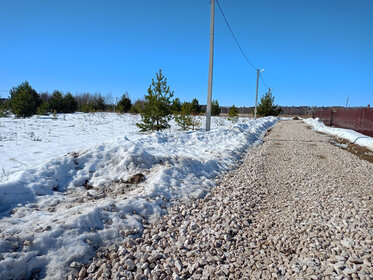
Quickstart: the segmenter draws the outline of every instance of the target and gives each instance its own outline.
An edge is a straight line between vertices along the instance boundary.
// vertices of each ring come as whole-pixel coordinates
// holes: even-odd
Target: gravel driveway
[[[277,124],[265,138],[263,144],[249,152],[240,167],[226,175],[219,186],[203,199],[177,205],[170,209],[169,214],[157,223],[147,226],[141,238],[130,240],[119,246],[114,245],[97,253],[98,257],[90,264],[76,271],[81,279],[108,279],[281,279],[373,279],[372,257],[373,253],[373,164],[363,160],[329,143],[330,137],[313,132],[300,121],[282,121]]]

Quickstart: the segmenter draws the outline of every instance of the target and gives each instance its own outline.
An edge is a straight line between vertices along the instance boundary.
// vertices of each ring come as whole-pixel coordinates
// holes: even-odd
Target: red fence
[[[324,123],[326,125],[342,128],[352,129],[366,135],[373,137],[373,108],[360,108],[358,109],[334,110],[317,111],[312,114],[313,118],[320,118]]]

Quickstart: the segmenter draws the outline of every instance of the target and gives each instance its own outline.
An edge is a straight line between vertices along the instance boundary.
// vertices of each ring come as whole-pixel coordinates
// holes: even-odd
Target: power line
[[[265,88],[269,88],[268,87],[264,81],[264,80],[261,74],[260,73],[260,78],[262,83]]]
[[[236,43],[242,54],[251,67],[256,71],[257,69],[250,61],[242,49],[240,45],[229,24],[220,5],[218,0],[216,0],[218,7],[225,21],[230,32]]]

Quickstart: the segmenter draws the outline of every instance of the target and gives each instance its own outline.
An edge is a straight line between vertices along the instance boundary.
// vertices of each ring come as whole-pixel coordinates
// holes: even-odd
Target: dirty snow
[[[146,134],[139,133],[135,124],[138,120],[138,116],[103,113],[99,114],[73,114],[53,120],[35,117],[27,120],[11,119],[0,119],[1,134],[0,149],[0,166],[7,170],[0,187],[0,279],[29,278],[33,272],[40,272],[40,277],[48,279],[62,279],[72,261],[87,262],[94,256],[95,249],[123,240],[128,234],[142,229],[142,220],[156,221],[165,211],[170,203],[204,196],[223,173],[235,167],[246,149],[259,143],[266,130],[276,123],[277,118],[269,117],[256,120],[240,118],[238,123],[233,124],[224,118],[213,118],[212,130],[208,132],[200,131],[180,132],[174,124],[165,132]],[[127,179],[138,173],[145,174],[145,181],[135,184],[126,183]]]
[[[373,138],[363,134],[357,132],[353,130],[333,127],[326,126],[319,118],[313,119],[314,118],[310,118],[308,119],[303,119],[304,122],[312,127],[316,131],[324,133],[335,136],[339,138],[345,139],[351,142],[360,146],[365,147],[370,150],[373,151]]]

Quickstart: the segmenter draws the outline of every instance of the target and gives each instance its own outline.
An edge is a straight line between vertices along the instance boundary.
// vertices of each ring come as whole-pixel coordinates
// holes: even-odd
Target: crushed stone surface
[[[72,273],[67,279],[373,279],[373,164],[329,143],[330,137],[310,131],[302,121],[282,121],[275,125],[259,147],[249,151],[239,168],[227,174],[218,186],[202,199],[194,200],[172,206],[163,218],[152,224],[145,223],[142,237],[128,238],[125,242],[97,250],[97,257],[88,265],[71,263]]]

